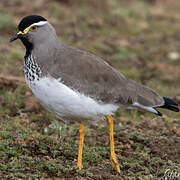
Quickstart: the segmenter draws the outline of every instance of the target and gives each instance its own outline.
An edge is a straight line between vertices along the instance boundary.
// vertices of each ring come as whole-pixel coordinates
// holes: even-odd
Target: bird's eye
[[[37,26],[33,26],[30,28],[31,31],[35,31],[39,28]]]

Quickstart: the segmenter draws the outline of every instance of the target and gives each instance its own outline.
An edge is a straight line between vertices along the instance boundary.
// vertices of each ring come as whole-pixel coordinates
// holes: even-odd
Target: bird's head
[[[54,37],[56,37],[56,34],[54,29],[50,23],[43,17],[38,15],[29,15],[31,16],[27,16],[22,19],[19,24],[18,27],[19,32],[14,35],[10,40],[10,42],[12,42],[18,39],[20,39],[23,43],[25,45],[26,49],[30,49],[31,47],[31,50],[34,45],[38,45],[44,42],[44,41],[48,41]]]

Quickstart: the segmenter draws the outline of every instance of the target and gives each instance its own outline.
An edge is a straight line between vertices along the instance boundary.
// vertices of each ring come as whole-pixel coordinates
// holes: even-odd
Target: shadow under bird
[[[113,167],[117,172],[121,172],[119,166],[114,149],[113,128],[113,114],[117,111],[125,109],[136,108],[151,112],[162,117],[162,114],[156,108],[165,108],[177,112],[179,111],[178,104],[170,99],[159,95],[151,89],[127,78],[108,64],[101,58],[87,52],[64,44],[60,42],[53,27],[46,19],[41,16],[35,15],[31,15],[23,18],[20,22],[18,28],[19,32],[12,37],[10,42],[20,38],[26,49],[24,60],[24,69],[25,79],[28,85],[34,94],[45,108],[56,115],[61,119],[68,122],[75,121],[80,123],[79,131],[80,137],[77,166],[80,170],[82,167],[82,155],[85,131],[84,126],[85,122],[93,123],[102,120],[107,120],[109,126],[110,148],[110,159]]]

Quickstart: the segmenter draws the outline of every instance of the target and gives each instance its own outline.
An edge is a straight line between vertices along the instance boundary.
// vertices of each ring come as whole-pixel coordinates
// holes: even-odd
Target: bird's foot
[[[79,163],[77,163],[77,167],[80,171],[82,168],[82,163],[77,162]]]
[[[114,169],[119,173],[120,173],[120,170],[118,162],[115,154],[112,154],[110,157],[111,163]]]

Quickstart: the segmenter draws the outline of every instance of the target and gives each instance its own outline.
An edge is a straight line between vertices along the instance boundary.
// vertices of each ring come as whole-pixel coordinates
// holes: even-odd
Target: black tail
[[[163,97],[164,101],[165,102],[163,106],[157,107],[159,108],[163,108],[171,110],[177,112],[179,112],[178,104],[171,99],[166,97]]]

